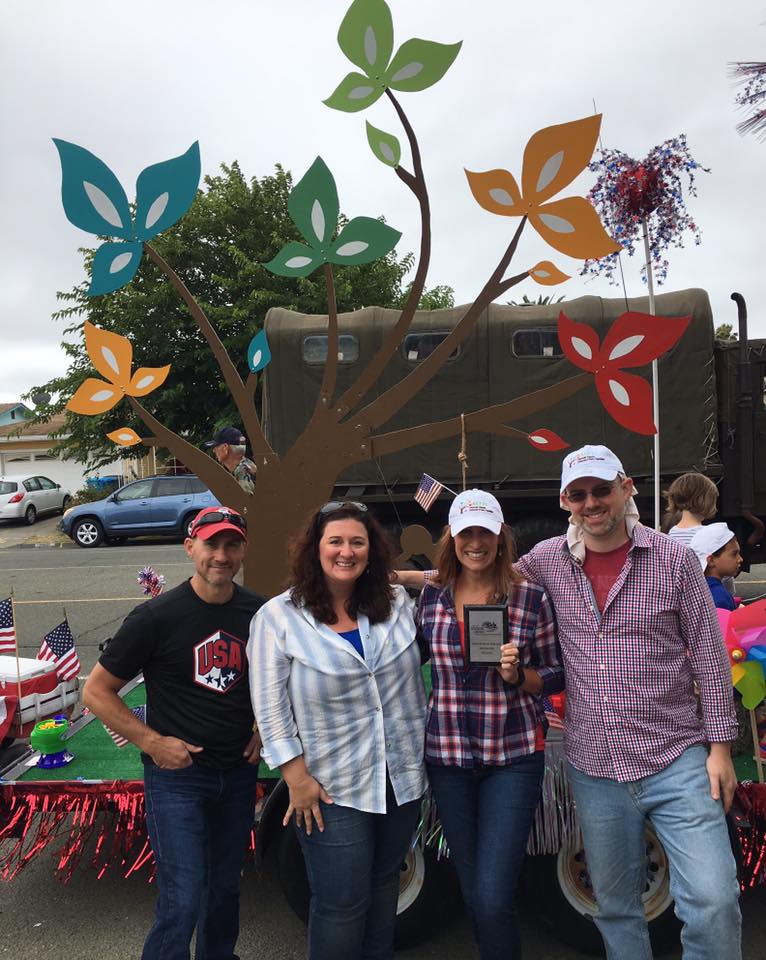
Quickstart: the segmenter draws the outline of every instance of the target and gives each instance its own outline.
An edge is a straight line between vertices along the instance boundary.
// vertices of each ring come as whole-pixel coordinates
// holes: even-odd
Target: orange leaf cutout
[[[141,437],[135,431],[128,427],[123,427],[111,432],[107,434],[107,438],[111,440],[118,445],[128,447],[141,443]]]
[[[95,378],[87,378],[67,403],[67,409],[79,414],[94,415],[102,413],[112,408],[123,397],[123,390],[118,387]]]
[[[483,172],[465,171],[473,195],[478,204],[490,212],[506,216],[521,216],[525,212],[521,207],[521,193],[514,177],[509,171],[499,169]]]
[[[622,249],[606,232],[595,210],[587,200],[581,197],[570,197],[544,205],[530,212],[529,222],[549,245],[563,254],[580,259],[597,259]]]
[[[585,169],[591,158],[597,142],[601,121],[601,115],[594,115],[583,119],[547,127],[533,134],[525,147],[522,171],[522,188],[525,204],[530,207],[535,206],[552,197],[570,183]]]
[[[555,285],[566,281],[571,277],[560,270],[550,261],[541,261],[529,270],[529,276],[538,283],[542,285]]]
[[[129,381],[132,362],[132,345],[128,339],[117,334],[101,329],[86,320],[84,325],[86,349],[93,364],[97,371],[110,382],[124,389]]]
[[[167,377],[170,369],[170,365],[157,368],[152,368],[144,367],[137,369],[126,389],[126,393],[131,396],[140,397],[147,395],[161,385]]]

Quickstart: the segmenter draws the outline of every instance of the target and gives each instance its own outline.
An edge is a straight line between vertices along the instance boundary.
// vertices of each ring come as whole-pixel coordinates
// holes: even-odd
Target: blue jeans
[[[370,814],[336,804],[322,804],[323,832],[314,827],[310,836],[300,827],[295,827],[304,856],[311,893],[308,936],[308,960],[394,960],[393,943],[400,870],[417,825],[421,805],[419,799],[397,806],[390,783],[387,789],[386,814]]]
[[[569,765],[570,781],[583,834],[588,868],[598,904],[596,922],[604,941],[609,960],[651,960],[652,954],[642,900],[646,882],[645,818],[649,819],[666,851],[670,869],[670,888],[675,901],[675,912],[684,925],[681,935],[684,960],[741,960],[741,921],[738,903],[739,888],[722,803],[712,800],[706,768],[707,749],[700,744],[689,748],[661,772],[630,783],[588,776]]]
[[[197,929],[195,960],[237,960],[234,951],[239,929],[239,896],[240,874],[253,821],[256,796],[257,766],[243,763],[233,769],[215,770],[193,765],[177,770],[164,770],[150,764],[145,764],[145,790],[147,827],[157,866],[158,898],[154,924],[145,942],[141,960],[189,960],[192,934]]]
[[[544,753],[540,751],[505,766],[466,769],[454,766],[427,765],[429,779],[452,859],[456,868],[464,900],[472,919],[481,960],[518,960],[521,956],[520,932],[515,895],[530,828],[539,799],[544,769]]]

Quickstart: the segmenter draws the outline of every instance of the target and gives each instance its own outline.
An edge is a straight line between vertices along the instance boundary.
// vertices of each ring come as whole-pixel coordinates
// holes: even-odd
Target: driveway
[[[0,520],[0,549],[14,547],[41,544],[57,546],[67,544],[74,546],[69,538],[60,533],[57,528],[61,516],[57,514],[39,520],[34,524],[30,526],[21,521],[9,520]]]

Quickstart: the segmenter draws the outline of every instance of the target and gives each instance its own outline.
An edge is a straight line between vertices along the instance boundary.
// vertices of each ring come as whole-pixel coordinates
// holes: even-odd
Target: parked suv
[[[95,547],[104,542],[118,542],[130,537],[156,535],[182,537],[186,535],[191,521],[202,508],[221,504],[196,476],[183,475],[179,476],[159,476],[142,479],[126,485],[102,500],[79,505],[66,511],[59,526],[80,547]]]
[[[28,524],[34,524],[38,515],[57,511],[64,512],[71,501],[70,491],[46,477],[39,475],[25,475],[16,477],[0,477],[0,519],[22,519]]]

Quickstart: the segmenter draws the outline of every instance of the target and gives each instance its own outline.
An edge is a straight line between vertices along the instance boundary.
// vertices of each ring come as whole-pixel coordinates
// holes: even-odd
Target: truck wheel
[[[459,916],[462,910],[457,878],[451,863],[445,859],[437,860],[436,851],[430,849],[423,851],[419,846],[408,852],[400,874],[400,888],[395,931],[395,945],[399,949],[421,942]],[[278,857],[278,877],[287,902],[304,923],[308,921],[310,894],[302,852],[294,829],[290,827],[283,830],[279,840]]]
[[[596,902],[590,883],[584,851],[580,843],[572,843],[553,855],[526,857],[523,890],[528,909],[535,913],[540,922],[564,943],[590,955],[603,956],[603,942],[594,921]],[[651,828],[646,826],[647,883],[643,899],[653,948],[656,953],[663,953],[678,945],[681,926],[673,911],[673,901],[670,893],[668,860],[662,845]]]

